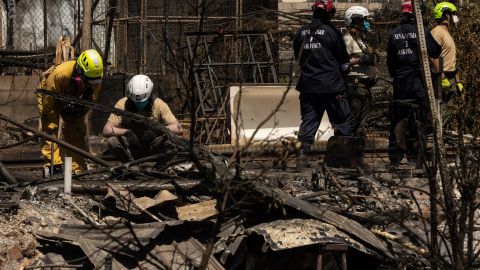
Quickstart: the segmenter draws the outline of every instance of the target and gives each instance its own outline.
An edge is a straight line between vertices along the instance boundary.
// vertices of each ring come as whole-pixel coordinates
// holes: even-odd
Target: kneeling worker
[[[119,116],[112,113],[109,118],[103,129],[103,135],[108,138],[108,147],[110,151],[120,161],[125,162],[165,151],[165,141],[163,137],[151,130],[144,124],[125,117]],[[152,120],[162,124],[173,133],[177,135],[181,135],[182,131],[181,126],[166,103],[159,98],[152,97],[153,83],[147,75],[136,75],[128,82],[127,96],[117,101],[115,108],[124,110],[144,116]]]

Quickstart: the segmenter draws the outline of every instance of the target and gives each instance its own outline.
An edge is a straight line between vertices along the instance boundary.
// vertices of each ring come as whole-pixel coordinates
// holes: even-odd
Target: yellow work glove
[[[457,83],[456,86],[457,91],[460,93],[462,93],[464,88],[462,83]]]
[[[51,134],[58,128],[58,125],[54,123],[50,123],[47,128],[47,129],[46,133]]]
[[[441,81],[441,85],[444,90],[449,90],[451,88],[451,84],[449,79],[445,78],[444,77]]]

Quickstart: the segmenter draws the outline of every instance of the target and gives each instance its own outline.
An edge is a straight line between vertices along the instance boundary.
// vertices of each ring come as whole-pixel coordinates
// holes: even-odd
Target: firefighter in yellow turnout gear
[[[103,71],[103,62],[99,53],[95,50],[90,49],[85,51],[75,60],[67,61],[55,67],[52,72],[46,75],[41,82],[38,88],[48,91],[94,102],[98,97],[101,87]],[[81,105],[56,99],[47,95],[38,94],[37,97],[41,123],[41,131],[54,136],[58,137],[59,133],[59,119],[62,118],[62,133],[65,141],[83,150],[88,151],[85,117],[89,109]],[[53,145],[53,162],[52,159],[52,142],[44,140],[42,150],[42,155],[45,161],[44,176],[49,176],[61,171],[62,160],[57,143]],[[72,152],[66,151],[66,155],[72,157],[72,172],[78,173],[85,169],[85,163],[83,157]],[[54,170],[52,173],[51,168],[52,166]]]

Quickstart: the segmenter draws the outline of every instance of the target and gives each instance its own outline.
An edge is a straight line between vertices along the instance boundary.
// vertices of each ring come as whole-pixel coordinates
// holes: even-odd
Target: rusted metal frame
[[[207,69],[209,65],[211,68],[212,66],[219,67],[223,67],[227,65],[233,66],[244,65],[242,66],[249,65],[259,65],[262,67],[269,67],[270,65],[270,63],[269,62],[262,61],[258,62],[248,62],[230,63],[226,63],[218,62],[207,64],[194,64],[195,68],[200,69]]]
[[[100,52],[102,51],[100,46],[92,36],[91,41],[91,42],[93,46],[96,50]]]
[[[202,40],[203,40],[203,44],[205,48],[205,51],[207,59],[207,63],[206,64],[209,76],[210,82],[211,87],[213,95],[215,107],[217,107],[213,109],[218,111],[218,106],[217,108],[219,98],[216,96],[221,96],[221,93],[217,93],[215,87],[214,77],[216,77],[214,72],[210,65],[212,63],[209,50],[208,47],[205,37],[203,37]]]
[[[264,40],[268,57],[269,57],[269,64],[271,71],[274,83],[278,83],[278,78],[276,69],[274,64],[273,55],[271,50],[270,43],[266,34],[264,34]]]
[[[263,31],[243,31],[239,32],[227,32],[222,34],[223,37],[233,38],[246,37],[247,35],[256,36],[261,36],[265,34],[265,32]],[[213,37],[218,36],[218,32],[188,32],[184,34],[187,38],[190,37],[194,38],[198,36],[202,36],[206,37],[211,36]]]
[[[264,81],[262,72],[260,66],[265,64],[265,67],[274,69],[276,68],[270,64],[274,61],[270,60],[272,62],[255,62],[254,60],[253,49],[250,40],[251,35],[266,38],[266,34],[254,33],[228,34],[224,35],[227,37],[232,37],[238,39],[246,37],[248,39],[249,49],[253,62],[243,63],[245,62],[237,63],[215,63],[211,61],[208,45],[206,41],[206,36],[218,36],[218,34],[196,32],[198,33],[187,33],[186,36],[187,44],[189,48],[190,55],[194,55],[191,46],[190,38],[194,37],[197,38],[202,38],[202,42],[207,58],[207,63],[194,63],[194,72],[198,95],[200,99],[199,109],[202,109],[203,116],[206,116],[205,101],[209,101],[209,91],[213,91],[213,102],[215,111],[224,110],[226,108],[219,108],[218,100],[217,96],[221,96],[221,92],[216,89],[224,88],[221,86],[215,86],[215,75],[212,66],[216,66],[223,67],[227,65],[243,65],[248,64],[257,66],[260,73],[260,78],[262,82]],[[209,121],[205,122],[202,128],[206,128],[206,132],[207,136],[206,143],[210,142],[211,135],[214,131],[218,121],[217,119],[211,128]],[[205,80],[201,79],[198,70],[206,69],[209,75],[211,89],[207,89],[207,84]],[[277,80],[275,71],[272,76],[276,82]],[[204,88],[201,87],[201,81],[203,81]],[[267,53],[271,56],[271,52]],[[222,103],[223,107],[226,103]],[[200,138],[203,136],[200,133]],[[270,48],[268,45],[266,48]]]
[[[23,129],[31,132],[37,136],[41,137],[50,141],[56,143],[73,152],[93,161],[105,167],[112,167],[112,164],[102,159],[68,143],[53,136],[47,134],[43,132],[38,131],[35,129],[21,123],[15,121],[0,113],[0,119],[10,123],[19,127]]]
[[[147,0],[139,0],[140,4],[139,6],[140,10],[139,31],[139,42],[138,51],[139,49],[138,57],[137,61],[138,61],[137,69],[141,75],[142,74],[143,74],[145,66],[144,65],[144,45],[145,39],[144,41],[145,27],[144,23],[145,17],[144,11],[145,1]]]
[[[251,42],[250,35],[247,35],[247,37],[248,45],[251,56],[251,60],[254,62],[255,62],[258,70],[261,82],[262,83],[264,83],[262,72],[259,64],[257,63],[256,63],[254,53],[253,50]],[[257,84],[256,78],[254,75],[254,80]]]
[[[103,56],[103,61],[106,66],[108,62],[108,55],[109,57],[111,39],[114,21],[114,20],[116,13],[117,4],[118,0],[110,0],[109,3],[109,7],[107,25],[106,35],[105,42],[105,48]]]
[[[143,18],[142,22],[143,28],[143,37],[142,46],[143,44],[142,50],[143,63],[142,61],[143,68],[143,73],[147,72],[147,50],[148,46],[147,41],[147,35],[148,25],[147,27],[148,21],[148,13],[147,15],[148,0],[142,0],[144,1],[143,8]]]
[[[437,240],[438,233],[436,224],[438,224],[437,210],[438,199],[436,187],[437,182],[441,182],[443,192],[446,211],[445,212],[448,221],[449,233],[452,246],[452,253],[458,255],[463,254],[463,242],[461,248],[457,241],[457,233],[456,214],[452,183],[445,171],[447,167],[445,157],[446,153],[443,138],[442,123],[439,111],[435,97],[435,90],[433,86],[430,70],[430,66],[423,23],[422,13],[419,0],[414,0],[413,4],[418,35],[418,44],[422,69],[422,78],[427,91],[434,130],[435,153],[434,154],[435,166],[434,166],[436,175],[429,178],[429,184],[432,194],[430,199],[431,209],[431,216],[430,214],[432,228],[431,232],[430,243],[432,252],[430,260],[432,264],[432,269],[437,269],[437,264],[439,252],[438,238]],[[462,265],[461,260],[458,256],[454,256],[451,260],[459,266]]]
[[[0,50],[0,56],[4,57],[9,56],[17,57],[22,56],[34,56],[43,57],[43,53],[37,51],[27,50]]]
[[[168,52],[169,46],[168,39],[169,41],[169,33],[168,29],[169,19],[169,9],[170,5],[169,4],[170,0],[163,0],[163,7],[164,15],[163,13],[164,20],[163,33],[164,45],[164,49],[163,53],[164,53],[162,65],[163,65],[163,75],[165,75],[167,71],[167,63],[169,60],[169,56]],[[161,21],[160,17],[158,21]]]
[[[196,109],[195,110],[195,114],[198,114],[198,110],[201,109],[201,117],[206,117],[207,113],[206,114],[205,101],[207,100],[207,96],[203,94],[202,88],[200,83],[199,74],[194,69],[194,75],[197,88],[197,91],[199,99],[199,103]],[[207,133],[211,132],[210,131],[210,124],[207,119],[202,126],[202,128],[205,128]]]
[[[223,120],[222,122],[224,123],[223,130],[225,130],[227,121],[226,123],[225,119],[227,119],[222,117],[226,117],[225,107],[228,100],[228,95],[225,95],[224,99],[221,105],[219,114],[215,119],[213,126],[214,127],[216,126],[219,121]],[[212,129],[208,135],[207,136],[207,140],[206,138],[207,143],[210,142],[210,139],[214,131],[213,127]],[[222,141],[223,143],[223,139],[222,137]]]
[[[8,60],[4,59],[0,59],[0,64],[1,62],[3,66],[8,66],[25,67],[29,68],[38,69],[39,67],[39,63],[35,63],[23,61]]]
[[[194,76],[197,92],[197,94],[200,100],[199,105],[196,109],[195,108],[196,104],[191,104],[192,108],[196,111],[194,113],[196,116],[198,109],[198,107],[200,107],[202,111],[202,117],[206,115],[206,111],[204,106],[203,103],[203,94],[201,88],[199,76],[196,69],[192,66],[192,71]],[[190,39],[189,39],[187,35],[186,39],[189,52],[189,54],[190,60],[193,65],[194,62],[193,56],[197,54],[195,53],[194,55],[194,53]],[[210,128],[208,121],[201,127],[205,127],[207,131],[207,133],[209,132]],[[190,136],[195,137],[195,134],[190,134]],[[197,41],[194,45],[198,46]],[[194,92],[190,94],[194,95]],[[197,48],[194,49],[197,50]]]

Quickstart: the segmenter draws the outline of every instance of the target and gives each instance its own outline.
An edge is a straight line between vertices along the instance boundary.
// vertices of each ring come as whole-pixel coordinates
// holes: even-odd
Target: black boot
[[[307,154],[309,152],[301,150],[297,155],[296,160],[297,170],[300,171],[301,171],[307,168],[310,168],[310,164]]]
[[[352,140],[353,160],[352,158],[352,168],[357,168],[364,169],[366,166],[364,162],[365,138],[361,137],[353,137]]]
[[[63,176],[63,169],[61,164],[55,164],[57,165],[53,165],[53,172],[51,171],[51,167],[49,166],[44,166],[43,169],[43,177],[46,178],[54,178]]]

